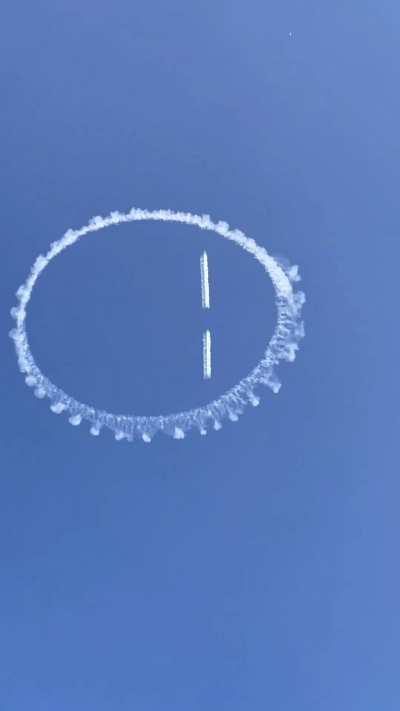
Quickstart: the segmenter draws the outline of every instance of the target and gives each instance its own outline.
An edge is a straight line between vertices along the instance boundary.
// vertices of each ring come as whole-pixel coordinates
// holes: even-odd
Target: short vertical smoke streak
[[[200,258],[201,285],[202,299],[202,307],[208,309],[210,308],[210,295],[209,278],[208,261],[208,257],[205,251]]]
[[[211,379],[211,335],[209,330],[206,330],[203,334],[203,375],[204,379]]]

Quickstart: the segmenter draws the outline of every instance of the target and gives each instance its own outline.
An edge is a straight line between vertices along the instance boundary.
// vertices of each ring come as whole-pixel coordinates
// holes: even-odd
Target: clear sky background
[[[398,365],[397,286],[399,266],[400,92],[399,7],[389,0],[147,1],[42,0],[34,2],[6,2],[1,12],[1,298],[0,655],[0,707],[6,711],[267,711],[398,711],[400,700],[399,664],[400,640],[398,549],[399,534]],[[69,227],[83,226],[91,216],[133,206],[205,212],[245,231],[268,249],[300,265],[307,298],[305,313],[307,335],[296,363],[279,369],[285,385],[277,397],[265,389],[261,406],[205,438],[193,433],[180,443],[159,435],[151,445],[115,443],[110,433],[91,439],[86,425],[74,429],[31,395],[18,371],[8,333],[14,294],[36,256]],[[117,227],[91,236],[56,259],[36,284],[27,325],[34,355],[44,372],[74,397],[114,411],[142,413],[172,412],[206,402],[242,378],[260,357],[275,324],[272,287],[257,263],[233,245],[185,226],[143,224]],[[206,314],[201,310],[199,258],[204,247],[209,253],[212,309]],[[209,326],[213,335],[213,379],[202,381],[201,334]]]

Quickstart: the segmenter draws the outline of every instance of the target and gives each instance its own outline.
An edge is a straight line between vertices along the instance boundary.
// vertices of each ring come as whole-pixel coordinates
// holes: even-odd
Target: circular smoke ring
[[[297,266],[283,266],[263,248],[239,230],[232,230],[226,222],[214,223],[209,216],[165,210],[152,211],[133,208],[127,213],[113,212],[107,217],[96,216],[90,220],[89,224],[77,230],[69,229],[60,240],[52,243],[47,254],[38,256],[25,283],[17,290],[18,304],[10,310],[17,324],[9,334],[14,341],[20,371],[24,373],[26,384],[34,389],[34,394],[39,398],[48,397],[51,401],[50,409],[56,414],[67,412],[71,425],[78,425],[85,419],[91,424],[90,433],[97,436],[103,426],[115,432],[115,440],[140,438],[148,443],[158,430],[182,440],[188,430],[195,427],[204,435],[209,427],[219,431],[223,419],[228,418],[235,422],[247,404],[257,406],[260,401],[254,390],[261,384],[266,385],[276,394],[281,386],[275,372],[275,367],[280,360],[294,361],[300,340],[305,334],[300,312],[306,299],[302,291],[295,292],[292,283],[300,279]],[[112,225],[143,220],[184,223],[214,232],[232,241],[255,257],[265,269],[272,281],[276,297],[277,319],[275,330],[266,348],[264,356],[247,376],[217,399],[203,406],[182,412],[156,416],[118,415],[97,409],[74,399],[51,382],[40,370],[36,364],[30,349],[25,324],[27,307],[38,277],[54,258],[85,235]]]

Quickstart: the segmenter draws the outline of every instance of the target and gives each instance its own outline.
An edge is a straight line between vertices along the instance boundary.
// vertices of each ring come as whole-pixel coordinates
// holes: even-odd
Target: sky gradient
[[[42,0],[38,3],[7,3],[1,11],[2,271],[1,281],[2,395],[0,523],[0,706],[7,711],[165,711],[338,711],[398,711],[399,689],[398,459],[398,336],[391,304],[396,304],[399,261],[400,95],[398,90],[400,10],[394,2],[236,2],[89,2]],[[295,364],[280,366],[283,388],[277,396],[263,390],[261,406],[204,438],[194,433],[181,442],[159,435],[151,445],[116,443],[108,433],[91,439],[85,426],[74,428],[31,395],[18,371],[8,331],[12,326],[9,311],[34,259],[69,227],[79,228],[92,216],[135,206],[206,213],[246,232],[269,251],[299,265],[307,298],[304,312],[306,335]],[[32,299],[27,326],[33,353],[44,373],[77,398],[117,412],[157,413],[185,409],[213,399],[247,373],[259,359],[274,326],[273,288],[256,262],[226,241],[182,226],[143,224],[112,228],[69,249],[42,274]],[[209,256],[211,309],[202,309],[199,260],[204,248]],[[213,378],[202,378],[202,334],[208,327],[213,334]]]

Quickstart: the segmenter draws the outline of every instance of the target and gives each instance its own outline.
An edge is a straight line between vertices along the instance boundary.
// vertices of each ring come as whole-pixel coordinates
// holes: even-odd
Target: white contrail
[[[201,284],[202,300],[202,307],[208,309],[210,308],[210,292],[209,279],[208,258],[207,253],[204,251],[200,259]]]
[[[203,375],[204,379],[211,379],[211,335],[209,330],[206,330],[203,334]]]
[[[71,425],[78,425],[84,420],[90,422],[92,435],[98,435],[102,427],[113,431],[117,440],[139,438],[148,443],[158,430],[181,440],[189,429],[196,426],[201,434],[205,434],[209,426],[218,431],[224,418],[236,421],[247,404],[259,405],[259,396],[253,391],[261,385],[266,385],[276,394],[280,388],[280,383],[274,370],[280,360],[293,361],[304,333],[301,312],[305,297],[301,291],[295,292],[292,283],[299,280],[297,268],[281,265],[265,249],[239,230],[231,229],[225,221],[213,222],[209,216],[166,210],[147,210],[133,208],[127,213],[113,212],[107,217],[96,216],[86,225],[76,230],[69,229],[59,240],[52,243],[46,254],[37,257],[26,280],[17,291],[18,304],[10,310],[16,324],[9,334],[14,341],[20,370],[25,376],[25,381],[38,398],[49,398],[51,411],[58,415],[65,411]],[[28,305],[36,282],[47,265],[62,252],[85,236],[109,226],[143,220],[182,223],[213,232],[232,242],[253,256],[268,274],[274,287],[277,312],[277,320],[274,332],[266,345],[264,354],[249,374],[212,402],[190,410],[163,415],[145,416],[134,414],[121,415],[112,413],[81,402],[66,393],[49,380],[41,371],[35,361],[31,351],[26,330],[26,318]],[[207,372],[211,371],[211,338],[206,336],[205,349]]]

